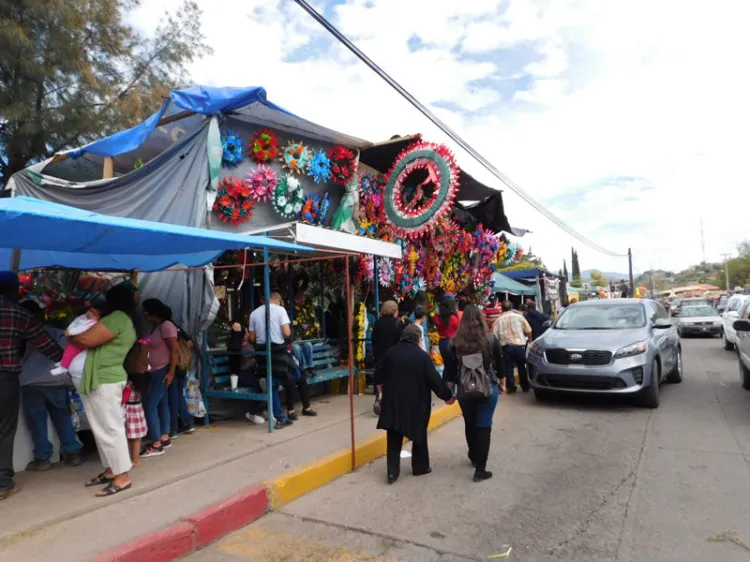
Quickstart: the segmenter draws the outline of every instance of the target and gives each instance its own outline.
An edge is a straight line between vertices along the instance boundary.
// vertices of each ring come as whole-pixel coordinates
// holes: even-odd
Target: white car
[[[733,325],[734,321],[738,319],[739,311],[743,303],[750,299],[750,295],[732,295],[726,305],[726,309],[722,314],[722,323],[721,334],[723,346],[725,350],[733,350],[736,343],[736,333]]]

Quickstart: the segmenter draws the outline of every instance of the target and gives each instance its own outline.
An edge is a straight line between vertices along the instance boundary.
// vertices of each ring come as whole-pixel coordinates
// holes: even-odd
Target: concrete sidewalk
[[[348,396],[326,396],[314,402],[319,415],[315,418],[302,418],[291,427],[269,434],[264,426],[254,426],[242,421],[227,422],[205,428],[201,427],[192,435],[181,435],[164,456],[142,460],[142,468],[133,470],[133,489],[111,498],[94,498],[94,489],[84,489],[83,482],[101,471],[99,462],[87,462],[79,468],[57,468],[46,473],[18,473],[18,482],[23,486],[20,494],[0,504],[0,561],[37,560],[54,559],[59,562],[80,562],[128,540],[144,535],[249,487],[331,454],[351,445]],[[358,442],[376,433],[371,396],[355,396],[355,432]]]

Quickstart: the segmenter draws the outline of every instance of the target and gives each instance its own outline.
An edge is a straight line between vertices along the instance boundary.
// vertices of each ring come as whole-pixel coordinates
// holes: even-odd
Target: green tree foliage
[[[600,271],[596,270],[592,270],[590,273],[590,280],[594,286],[604,287],[608,286],[608,281],[604,275]]]
[[[578,261],[578,255],[576,250],[573,247],[571,250],[571,256],[572,260],[571,265],[571,269],[572,279],[570,284],[574,287],[579,288],[583,286],[582,281],[579,262]]]
[[[750,284],[750,241],[747,240],[740,243],[737,248],[738,256],[729,260],[727,266],[729,273],[729,287],[732,289]],[[725,269],[723,266],[718,272],[717,284],[723,289],[726,287],[726,278]]]
[[[562,275],[567,279],[569,279],[567,265],[565,260],[564,259],[563,266]]]
[[[174,14],[166,13],[152,36],[147,37],[125,22],[125,13],[138,7],[140,0],[1,0],[0,5],[0,174],[4,186],[12,174],[63,149],[80,145],[132,126],[154,112],[171,89],[186,85],[186,65],[210,52],[200,28],[201,11],[194,0],[185,0]]]

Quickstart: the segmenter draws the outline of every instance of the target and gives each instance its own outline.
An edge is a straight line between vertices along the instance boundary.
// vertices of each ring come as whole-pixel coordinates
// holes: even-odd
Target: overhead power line
[[[510,189],[536,210],[557,226],[584,244],[603,254],[615,257],[627,257],[627,254],[610,251],[581,234],[568,225],[528,194],[512,180],[500,171],[463,139],[368,57],[324,17],[308,4],[307,0],[295,0],[296,3],[377,74],[447,135],[458,145],[467,152]]]

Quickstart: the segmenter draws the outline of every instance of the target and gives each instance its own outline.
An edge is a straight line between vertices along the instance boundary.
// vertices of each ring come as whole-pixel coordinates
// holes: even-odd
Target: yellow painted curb
[[[346,448],[264,482],[266,488],[270,509],[277,509],[297,498],[351,471],[351,448]],[[382,433],[355,444],[356,467],[360,467],[384,455],[386,451],[386,433]],[[433,411],[428,428],[429,432],[461,415],[459,404],[455,403],[450,406],[445,406]]]

